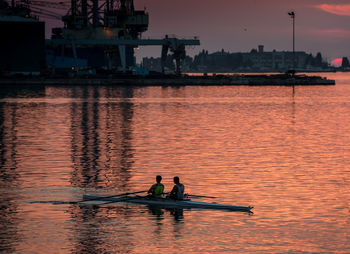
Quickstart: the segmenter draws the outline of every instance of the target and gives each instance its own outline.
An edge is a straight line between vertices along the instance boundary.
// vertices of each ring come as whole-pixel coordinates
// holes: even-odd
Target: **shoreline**
[[[192,76],[188,75],[184,76],[161,75],[152,77],[150,76],[141,77],[137,76],[105,77],[106,76],[99,77],[95,76],[91,77],[66,77],[62,78],[40,77],[25,77],[0,79],[0,85],[80,85],[117,85],[121,86],[125,85],[130,86],[216,86],[225,85],[238,86],[242,85],[251,86],[272,86],[325,85],[335,85],[335,80],[330,80],[325,77],[317,76],[298,75],[276,74],[266,75],[268,74],[259,74],[251,75],[247,74],[243,75],[242,74],[226,75],[219,74],[211,76]]]

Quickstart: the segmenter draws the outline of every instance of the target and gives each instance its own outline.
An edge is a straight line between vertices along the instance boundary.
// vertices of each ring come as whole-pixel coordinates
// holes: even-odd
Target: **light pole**
[[[288,15],[292,18],[293,26],[293,71],[294,73],[296,68],[295,57],[295,12],[293,11],[291,12],[289,12]]]

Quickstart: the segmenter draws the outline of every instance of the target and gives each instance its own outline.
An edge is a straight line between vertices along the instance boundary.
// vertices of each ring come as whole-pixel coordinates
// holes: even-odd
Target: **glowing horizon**
[[[331,65],[334,67],[340,67],[342,64],[342,58],[339,58],[335,59],[331,61]]]

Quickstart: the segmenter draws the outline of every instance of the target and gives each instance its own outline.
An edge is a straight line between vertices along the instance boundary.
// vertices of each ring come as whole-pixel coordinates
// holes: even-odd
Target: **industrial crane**
[[[47,42],[50,48],[54,50],[55,54],[59,51],[58,46],[72,49],[74,58],[81,57],[89,60],[89,65],[96,66],[113,66],[122,65],[124,70],[127,66],[131,66],[135,65],[134,50],[138,45],[134,42],[140,39],[141,33],[148,30],[149,17],[145,10],[135,10],[133,0],[70,0],[71,7],[66,15],[61,18],[64,23],[64,28],[56,28],[52,29],[52,40]],[[116,40],[129,41],[118,46]],[[107,64],[104,59],[107,59]]]
[[[148,29],[148,14],[143,11],[135,11],[133,0],[63,0],[56,2],[52,0],[11,0],[13,6],[20,6],[26,9],[35,15],[42,17],[56,19],[63,19],[65,29],[72,30],[82,30],[93,27],[94,28],[104,27],[113,30],[113,37],[126,37],[128,36],[134,39],[138,38],[140,34]]]
[[[97,0],[71,0],[71,8],[68,15],[64,16],[63,20],[67,28],[72,29],[82,29],[88,26],[98,27],[102,26],[112,28],[117,28],[122,29],[124,34],[130,34],[134,37],[147,30],[148,26],[148,15],[143,11],[135,11],[134,6],[134,0],[105,0],[101,1]]]
[[[30,14],[32,13],[41,17],[60,19],[64,22],[64,27],[52,28],[52,34],[51,39],[46,40],[46,48],[48,56],[52,56],[49,66],[62,66],[56,68],[65,68],[77,70],[87,66],[92,68],[109,70],[116,69],[124,71],[128,68],[135,66],[135,62],[134,49],[140,46],[162,46],[161,64],[164,71],[164,62],[170,50],[176,65],[176,73],[180,73],[180,66],[181,62],[186,56],[185,45],[199,45],[200,41],[196,38],[192,39],[179,39],[167,36],[163,39],[141,39],[141,34],[148,30],[149,17],[145,10],[135,10],[134,4],[134,0],[19,0],[6,0],[11,2],[12,10],[16,11],[16,15],[34,18]],[[59,59],[60,63],[56,63]]]
[[[180,73],[180,68],[181,62],[186,56],[185,45],[199,45],[199,41],[196,37],[192,40],[184,40],[175,38],[171,38],[167,36],[163,39],[151,39],[145,40],[141,39],[141,34],[148,30],[149,16],[145,10],[135,10],[134,4],[134,0],[70,0],[71,7],[66,15],[61,18],[64,23],[64,28],[54,28],[52,31],[52,40],[47,41],[47,46],[56,53],[65,51],[58,49],[58,47],[71,49],[72,55],[75,59],[80,58],[88,60],[89,66],[97,67],[102,66],[111,69],[117,65],[123,70],[135,65],[134,49],[140,46],[144,46],[157,45],[162,46],[162,67],[169,50],[172,54],[176,65],[176,73]],[[42,0],[24,0],[27,1],[44,1]],[[60,0],[65,2],[67,0]]]

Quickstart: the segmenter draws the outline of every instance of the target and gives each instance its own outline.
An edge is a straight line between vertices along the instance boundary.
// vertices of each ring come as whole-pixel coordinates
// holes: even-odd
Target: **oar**
[[[189,194],[185,194],[189,197],[193,197],[196,198],[194,197],[203,198],[216,198],[218,197],[209,196],[195,195]]]
[[[208,196],[199,195],[189,194],[184,194],[184,196],[198,198],[216,198],[218,197]],[[165,194],[170,194],[170,192],[166,192],[168,193],[162,193]]]
[[[146,197],[140,196],[136,196],[132,197],[125,197],[127,198],[112,201],[108,201],[102,204],[103,205],[113,203],[122,202],[131,200],[135,199],[144,198]]]
[[[106,199],[106,198],[121,197],[133,194],[143,193],[149,191],[147,190],[144,191],[130,192],[129,192],[116,195],[101,197],[100,197],[93,199],[88,199],[76,202],[76,203],[80,203],[90,201],[96,201]]]

